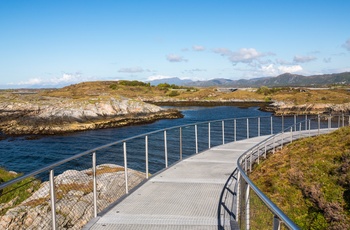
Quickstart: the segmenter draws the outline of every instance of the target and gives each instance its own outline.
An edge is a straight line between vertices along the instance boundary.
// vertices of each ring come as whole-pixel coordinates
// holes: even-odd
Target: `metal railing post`
[[[293,141],[293,128],[291,126],[291,142],[290,143],[294,142]]]
[[[305,115],[305,130],[307,130],[307,125],[308,127],[307,122],[307,115]]]
[[[179,145],[180,151],[180,160],[182,160],[183,151],[182,142],[182,127],[179,128],[180,138],[179,136],[180,141],[179,139],[180,145],[179,143],[180,147]]]
[[[318,113],[318,135],[320,135],[320,115]]]
[[[282,136],[281,149],[282,150],[283,149],[284,141],[284,133],[280,136]]]
[[[294,115],[294,131],[296,131],[297,125],[296,127],[297,121],[297,117],[298,116]]]
[[[238,170],[236,184],[237,182],[237,186],[236,199],[237,197],[236,202],[237,200],[236,205],[236,220],[239,220],[240,214],[240,195],[241,191],[239,190],[241,189],[240,182],[241,184],[240,179],[240,171]]]
[[[284,116],[283,114],[281,118],[282,119],[281,123],[282,121],[282,133],[284,133]]]
[[[309,136],[311,136],[311,120],[309,120],[308,123],[309,129],[308,127],[309,132]]]
[[[245,201],[246,205],[246,230],[249,230],[250,228],[250,202],[249,198],[250,194],[249,195],[250,191],[250,187],[248,183],[246,187],[246,192],[245,196],[246,202]]]
[[[51,168],[49,176],[50,190],[51,205],[52,223],[52,229],[55,230],[59,228],[57,228],[56,211],[56,200],[55,189],[54,174],[54,170],[52,169]]]
[[[164,132],[164,148],[165,164],[165,168],[168,168],[168,159],[167,144],[167,134],[165,129]]]
[[[270,119],[271,121],[270,125],[271,123],[271,128],[270,126],[271,130],[271,135],[273,135],[273,118],[272,115]]]
[[[301,131],[302,127],[302,123],[300,121],[299,126],[299,138],[301,138],[301,137],[302,129]]]
[[[247,118],[247,139],[249,139],[249,118]]]
[[[273,220],[273,230],[280,230],[281,225],[281,221],[280,220],[278,217],[279,216],[274,215]]]
[[[222,121],[222,140],[223,146],[225,143],[225,134],[224,121]]]
[[[146,175],[146,179],[150,178],[149,177],[149,169],[148,154],[148,137],[146,134],[145,139],[145,159]]]
[[[93,152],[92,155],[92,164],[93,180],[93,200],[94,214],[94,218],[98,217],[97,216],[97,186],[96,169],[96,152]]]
[[[249,170],[251,173],[252,169],[252,159],[253,155],[251,154],[253,154],[253,150],[252,150],[249,157],[250,160],[249,165]]]
[[[234,119],[234,141],[238,140],[236,138],[236,119]],[[349,119],[350,121],[350,118]]]
[[[260,127],[261,129],[260,124],[260,117],[258,117],[258,136],[260,136]]]
[[[198,154],[198,134],[197,125],[195,125],[195,142],[196,154]]]
[[[128,176],[127,169],[128,171],[127,164],[127,155],[126,142],[123,142],[123,146],[124,158],[124,166],[125,182],[125,186],[126,194],[128,194],[129,193],[128,188]]]
[[[345,118],[343,112],[342,114],[342,127],[346,126],[345,125]]]
[[[211,147],[211,132],[210,121],[208,124],[208,149],[212,148]]]

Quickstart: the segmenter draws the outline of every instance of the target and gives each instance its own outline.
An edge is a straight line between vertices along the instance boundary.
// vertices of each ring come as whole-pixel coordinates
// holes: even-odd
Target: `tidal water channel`
[[[0,141],[0,167],[22,173],[28,173],[61,160],[96,147],[127,138],[162,129],[168,129],[167,133],[169,157],[168,155],[169,165],[179,160],[179,128],[169,129],[172,127],[208,121],[235,118],[237,123],[236,140],[246,138],[247,132],[247,124],[246,119],[238,119],[245,117],[262,117],[260,133],[262,135],[271,134],[271,129],[270,122],[272,113],[262,111],[257,107],[215,106],[211,107],[199,106],[188,106],[186,107],[171,107],[180,110],[183,114],[185,118],[177,119],[160,120],[150,124],[79,132],[62,135],[42,136],[35,138],[26,136],[22,137],[10,137]],[[149,136],[149,147],[150,151],[149,160],[150,173],[157,172],[164,167],[164,132],[160,132]],[[143,171],[145,166],[144,157],[145,140],[143,136],[127,142],[128,152],[128,166],[134,169]],[[103,153],[98,154],[97,164],[111,163],[123,165],[123,146],[113,146],[103,150]],[[193,154],[195,150],[195,145],[194,126],[182,127],[182,135],[183,157]],[[222,123],[221,122],[213,122],[210,129],[211,141],[210,145],[214,146],[222,144]],[[208,124],[198,124],[198,150],[201,151],[208,148]],[[233,120],[228,120],[225,124],[224,130],[225,142],[229,142],[234,140],[234,135]],[[257,119],[250,119],[249,123],[249,136],[258,136]],[[273,128],[274,132],[280,132],[282,123],[280,117],[273,117]],[[284,118],[284,127],[291,125],[294,120],[293,116]],[[80,158],[68,166],[74,168],[74,164],[79,165],[83,164],[84,159]],[[298,117],[298,121],[304,120],[304,117]],[[92,164],[89,158],[86,164]]]

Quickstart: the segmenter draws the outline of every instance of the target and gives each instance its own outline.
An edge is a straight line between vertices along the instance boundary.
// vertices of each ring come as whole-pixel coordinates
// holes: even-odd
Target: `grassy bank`
[[[265,194],[274,202],[298,225],[303,229],[350,229],[350,127],[345,127],[330,134],[299,140],[285,147],[283,150],[270,155],[268,159],[256,167],[250,177]]]
[[[34,179],[35,178],[28,178],[26,179],[21,181],[15,184],[10,186],[3,190],[0,190],[0,215],[2,215],[9,209],[19,204],[26,199],[35,191],[39,188],[40,183],[39,181]],[[18,174],[14,172],[8,171],[2,168],[0,168],[0,184],[11,180],[17,177],[21,176],[21,174]]]

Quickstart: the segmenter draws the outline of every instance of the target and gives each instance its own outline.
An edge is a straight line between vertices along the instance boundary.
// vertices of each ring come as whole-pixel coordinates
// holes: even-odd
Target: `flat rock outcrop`
[[[290,115],[297,114],[302,115],[306,114],[309,115],[326,114],[330,114],[339,115],[343,113],[345,114],[349,114],[350,112],[350,103],[338,104],[322,103],[306,104],[296,105],[293,103],[283,102],[279,101],[271,104],[271,105],[265,108],[267,109],[265,110],[274,112],[276,116],[283,115]]]
[[[173,110],[165,110],[155,105],[122,97],[118,98],[111,97],[107,98],[91,98],[87,100],[76,100],[68,98],[58,98],[44,97],[39,100],[23,101],[5,101],[0,103],[0,130],[4,133],[8,135],[39,134],[54,134],[86,130],[115,127],[133,124],[148,123],[158,119],[167,118],[177,118],[182,117],[180,112]]]

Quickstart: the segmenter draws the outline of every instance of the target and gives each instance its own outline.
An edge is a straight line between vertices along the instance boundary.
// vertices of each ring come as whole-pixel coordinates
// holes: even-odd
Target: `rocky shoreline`
[[[265,111],[269,111],[275,113],[273,114],[277,116],[288,115],[292,115],[296,114],[301,115],[309,115],[328,114],[337,115],[346,114],[350,114],[350,103],[337,104],[323,103],[319,103],[295,105],[294,103],[282,102],[275,102],[268,105],[270,106],[265,107]]]
[[[80,100],[49,98],[45,100],[36,101],[4,102],[0,103],[0,130],[3,136],[6,135],[14,136],[19,135],[47,135],[60,134],[88,130],[118,127],[123,126],[150,123],[160,119],[174,119],[184,117],[178,110],[167,110],[163,109],[158,106],[126,98],[110,98],[102,100]]]
[[[38,100],[28,100],[4,101],[0,103],[0,140],[7,136],[30,135],[50,135],[61,134],[79,131],[109,128],[150,123],[160,119],[174,119],[184,117],[179,111],[172,109],[169,110],[163,109],[159,106],[219,106],[258,107],[262,110],[274,113],[275,116],[300,114],[301,115],[334,114],[349,114],[350,110],[350,103],[338,104],[308,104],[296,105],[293,103],[274,101],[276,102],[269,102],[258,100],[173,100],[148,100],[140,101],[123,97],[95,98],[91,98],[83,100],[78,100],[66,98],[43,97]]]
[[[327,103],[313,103],[297,105],[293,103],[289,102],[277,101],[271,102],[267,102],[256,100],[247,101],[233,100],[207,101],[200,100],[198,101],[148,101],[146,102],[161,106],[226,106],[249,107],[259,107],[259,109],[263,111],[272,112],[275,116],[290,115],[296,115],[294,114],[303,115],[307,115],[330,114],[336,115],[345,114],[350,114],[350,103],[337,104]]]

